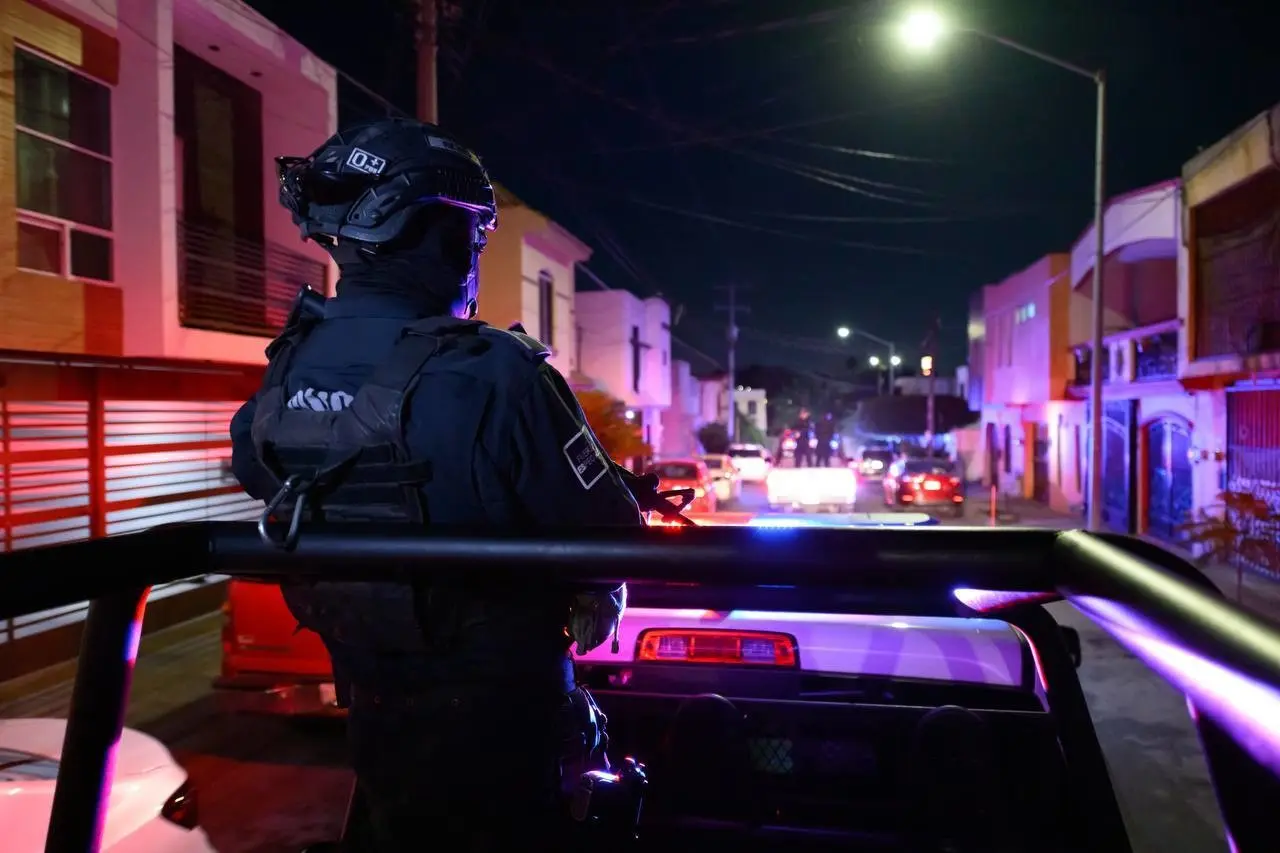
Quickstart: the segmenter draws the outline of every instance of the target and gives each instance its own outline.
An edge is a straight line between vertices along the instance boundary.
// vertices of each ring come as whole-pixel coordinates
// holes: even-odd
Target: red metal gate
[[[1227,417],[1228,431],[1227,454],[1227,489],[1234,491],[1248,491],[1268,498],[1280,512],[1280,386],[1269,388],[1229,389],[1227,396]]]
[[[262,370],[258,367],[157,361],[98,360],[0,352],[0,551],[60,543],[139,530],[165,523],[206,519],[250,519],[256,507],[230,476],[228,422],[238,404],[257,389]],[[14,659],[34,656],[18,655],[13,645],[55,629],[78,625],[83,617],[83,605],[0,622],[0,679],[16,674]],[[153,602],[200,586],[199,579],[154,589]]]

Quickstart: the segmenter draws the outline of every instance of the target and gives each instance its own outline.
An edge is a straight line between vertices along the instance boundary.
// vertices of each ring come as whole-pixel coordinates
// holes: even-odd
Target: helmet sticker
[[[435,148],[443,149],[465,158],[477,164],[480,162],[477,156],[471,151],[451,139],[434,136],[427,136],[428,144]]]
[[[379,176],[386,169],[387,161],[360,148],[353,148],[345,164],[355,170],[373,176]]]

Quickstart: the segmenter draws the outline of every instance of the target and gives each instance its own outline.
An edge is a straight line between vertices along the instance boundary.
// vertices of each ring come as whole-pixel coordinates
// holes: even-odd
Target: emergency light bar
[[[287,552],[263,543],[252,523],[209,523],[164,526],[147,532],[0,554],[0,618],[93,599],[89,608],[46,847],[52,853],[96,853],[105,811],[103,787],[121,731],[148,586],[194,575],[406,582],[436,577],[507,586],[628,581],[636,589],[689,598],[699,608],[728,609],[753,599],[783,610],[974,616],[980,592],[1065,597],[1187,696],[1192,705],[1225,820],[1238,850],[1266,849],[1275,842],[1269,817],[1280,793],[1280,630],[1227,600],[1190,564],[1150,544],[1124,537],[1030,529],[940,528],[798,529],[785,536],[751,528],[595,529],[529,534],[479,530],[304,526],[296,549]],[[1088,714],[1054,619],[1036,604],[1007,604],[991,610],[1029,636],[1039,650],[1058,714]],[[1106,770],[1095,739],[1074,744],[1074,764]],[[762,653],[763,648],[738,637],[738,655]],[[1097,814],[1091,820],[1120,821],[1118,814]],[[676,654],[680,643],[669,637],[665,653]]]

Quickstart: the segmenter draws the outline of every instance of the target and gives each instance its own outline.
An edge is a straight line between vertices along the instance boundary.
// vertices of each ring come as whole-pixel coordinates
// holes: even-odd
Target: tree
[[[705,424],[697,431],[697,438],[705,453],[710,454],[722,454],[727,452],[730,442],[727,428],[723,423],[714,422]]]
[[[855,430],[866,435],[919,435],[925,433],[927,418],[927,396],[881,396],[865,399],[859,402],[854,418]],[[977,414],[969,410],[966,399],[952,396],[936,396],[935,401],[935,416],[936,432],[940,434],[974,423],[978,418]]]
[[[765,436],[752,419],[740,411],[737,414],[736,435],[740,443],[765,445]]]
[[[652,449],[643,440],[639,424],[627,418],[625,404],[600,390],[579,390],[576,395],[588,422],[610,458],[621,463],[625,460],[645,458],[652,454]]]

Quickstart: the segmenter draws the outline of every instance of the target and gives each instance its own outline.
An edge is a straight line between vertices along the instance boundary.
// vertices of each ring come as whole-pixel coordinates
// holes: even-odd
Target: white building
[[[580,372],[592,378],[599,387],[634,411],[641,425],[643,438],[657,454],[665,453],[661,414],[672,405],[670,306],[660,297],[641,298],[625,290],[579,292],[575,294],[578,331],[578,361]]]
[[[662,414],[663,454],[667,456],[685,456],[701,452],[696,433],[707,421],[701,417],[701,382],[692,375],[690,362],[674,358],[671,363],[671,385],[672,403]]]
[[[959,383],[957,378],[939,376],[935,377],[915,376],[895,377],[894,385],[898,395],[905,396],[927,396],[930,392],[930,380],[933,379],[933,393],[937,396],[963,396],[963,392],[958,391]]]
[[[764,435],[768,435],[767,396],[765,389],[742,386],[737,386],[734,393],[734,404],[741,416],[750,422]],[[728,412],[728,392],[726,387],[723,393],[723,401],[720,407],[721,412]]]
[[[552,350],[550,363],[568,378],[579,370],[575,292],[575,266],[590,259],[591,249],[565,229],[500,186],[495,188],[499,206],[499,228],[490,236],[488,245],[480,260],[478,318],[503,329],[520,322],[527,332]]]

